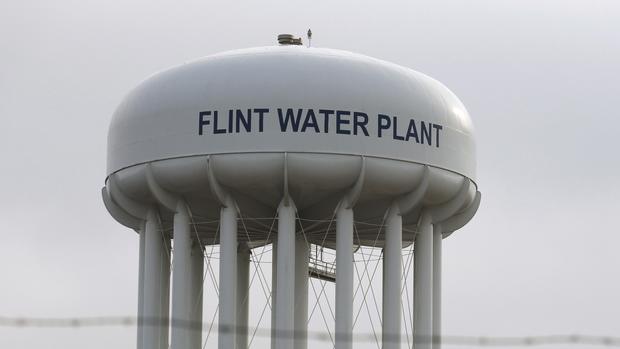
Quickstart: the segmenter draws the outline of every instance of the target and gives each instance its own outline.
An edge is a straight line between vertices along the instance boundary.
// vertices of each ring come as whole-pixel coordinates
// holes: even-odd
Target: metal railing
[[[331,282],[335,282],[336,272],[335,253],[325,251],[325,247],[315,244],[311,244],[309,256],[309,276],[315,278]],[[327,250],[334,251],[329,249]]]

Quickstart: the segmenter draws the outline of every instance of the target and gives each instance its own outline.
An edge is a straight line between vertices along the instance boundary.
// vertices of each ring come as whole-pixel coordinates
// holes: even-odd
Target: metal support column
[[[275,335],[276,333],[276,302],[277,276],[277,236],[272,243],[272,274],[271,297],[270,301],[271,303],[271,349],[275,349],[276,345]]]
[[[160,332],[168,330],[159,326],[161,311],[161,299],[162,293],[161,284],[162,272],[161,274],[162,241],[157,214],[151,210],[147,213],[144,232],[145,234],[144,262],[143,309],[142,307],[143,318],[145,322],[142,327],[142,344],[143,348],[160,348]]]
[[[423,214],[420,220],[415,241],[414,266],[414,339],[415,349],[432,349],[432,340],[433,290],[433,227],[431,219],[429,215]]]
[[[203,297],[204,253],[200,242],[195,238],[192,245],[191,260],[191,285],[192,295],[190,301],[191,310],[190,317],[192,324],[190,331],[190,349],[202,349],[202,328],[203,306]]]
[[[139,264],[138,287],[138,308],[137,343],[137,349],[144,349],[142,344],[143,336],[143,321],[144,313],[143,315],[144,293],[144,274],[145,242],[146,228],[144,224],[139,233]]]
[[[191,238],[189,213],[187,208],[184,203],[179,202],[174,218],[173,229],[173,237],[174,241],[173,250],[174,255],[173,262],[173,273],[172,308],[171,349],[186,349],[190,347],[190,332],[188,326],[191,322],[190,312],[191,312],[190,300],[192,295],[191,288]]]
[[[308,286],[309,272],[308,268],[309,256],[309,247],[304,236],[300,235],[296,237],[295,246],[295,293],[294,297],[295,301],[294,320],[294,328],[295,338],[294,349],[308,349],[307,339],[308,307]]]
[[[295,255],[295,207],[291,199],[283,200],[278,209],[278,254],[277,261],[276,310],[276,349],[288,349],[293,348],[294,344],[292,333],[294,329],[294,319]]]
[[[386,222],[385,243],[383,258],[383,314],[382,318],[383,326],[383,336],[382,334],[383,349],[393,349],[400,348],[401,316],[401,287],[402,265],[402,217],[397,206],[393,205],[389,210]]]
[[[441,314],[442,272],[442,232],[440,224],[433,225],[433,304],[432,318],[433,338],[433,342],[432,349],[441,349]]]
[[[160,271],[161,275],[160,314],[160,324],[161,328],[160,335],[160,344],[159,349],[169,349],[169,336],[170,314],[170,239],[165,233],[161,233],[162,242],[161,249],[161,264]],[[144,349],[149,349],[145,347]]]
[[[221,208],[220,219],[220,256],[219,279],[219,336],[218,349],[235,349],[236,335],[236,311],[237,255],[237,213],[236,206],[233,200],[229,199],[226,206]]]
[[[335,349],[352,349],[353,308],[353,279],[354,275],[353,254],[353,233],[354,215],[352,209],[347,208],[345,204],[341,203],[337,210],[336,223],[336,294],[335,335]]]
[[[248,347],[249,306],[250,296],[249,292],[250,270],[250,250],[245,243],[240,243],[237,254],[237,319],[236,328],[237,326],[236,347],[238,349],[247,349]]]

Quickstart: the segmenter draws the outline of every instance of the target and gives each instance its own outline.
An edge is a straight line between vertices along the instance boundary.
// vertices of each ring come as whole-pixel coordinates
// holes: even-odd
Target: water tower
[[[151,76],[127,95],[113,116],[108,135],[107,175],[102,193],[108,212],[120,223],[140,233],[140,237],[138,349],[201,349],[205,247],[218,245],[219,271],[217,282],[218,302],[218,348],[248,348],[248,273],[254,249],[272,245],[273,259],[271,287],[272,345],[275,349],[307,348],[308,277],[315,277],[335,281],[335,348],[340,349],[353,347],[354,254],[359,247],[371,246],[382,250],[382,348],[401,348],[402,248],[414,244],[413,326],[418,348],[439,347],[429,338],[440,335],[441,240],[466,224],[476,212],[481,198],[475,182],[475,144],[470,117],[459,99],[438,81],[410,69],[384,61],[344,51],[303,46],[300,39],[281,34],[278,46],[230,51],[187,63]],[[335,260],[331,267],[320,268],[311,246],[335,250]],[[264,218],[273,217],[275,224],[269,224]]]

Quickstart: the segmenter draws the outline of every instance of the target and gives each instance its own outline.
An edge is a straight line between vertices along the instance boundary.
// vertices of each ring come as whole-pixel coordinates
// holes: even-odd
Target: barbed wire
[[[114,327],[146,326],[179,327],[188,329],[206,331],[215,324],[164,318],[139,318],[128,316],[103,316],[99,317],[38,318],[20,317],[0,317],[0,327],[25,328],[73,328]],[[620,347],[620,337],[573,334],[559,335],[518,336],[509,337],[487,336],[414,336],[413,343],[441,342],[446,345],[491,347],[504,346],[520,347],[529,346],[579,344],[613,347]],[[331,342],[329,334],[325,332],[313,331],[304,332],[294,331],[273,330],[265,328],[256,328],[256,335],[263,337],[297,338],[302,336],[312,340]],[[338,340],[342,339],[354,342],[374,342],[375,338],[373,333],[356,333],[352,336],[336,333],[335,336]],[[220,333],[246,332],[249,328],[223,325],[219,327]],[[384,341],[393,342],[404,342],[404,334],[391,335],[383,334]]]

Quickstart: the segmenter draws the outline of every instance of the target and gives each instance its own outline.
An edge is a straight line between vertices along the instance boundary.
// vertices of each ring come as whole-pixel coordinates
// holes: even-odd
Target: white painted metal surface
[[[202,334],[203,298],[203,275],[204,269],[203,250],[201,244],[196,240],[195,236],[192,236],[191,259],[191,296],[189,300],[190,310],[190,318],[192,322],[190,330],[190,349],[202,349]]]
[[[338,206],[336,221],[336,263],[337,267],[336,272],[336,292],[335,349],[352,349],[353,310],[353,281],[354,277],[353,254],[353,226],[354,222],[353,209],[349,208],[344,202]]]
[[[275,335],[276,333],[276,304],[277,278],[277,255],[278,250],[277,245],[277,239],[274,239],[272,246],[272,272],[271,295],[270,301],[271,307],[271,338],[270,343],[271,349],[275,349],[276,345]]]
[[[295,276],[294,327],[295,338],[294,345],[294,349],[308,349],[307,336],[308,308],[308,289],[309,273],[308,269],[309,257],[309,248],[304,236],[297,234],[295,242]]]
[[[226,207],[221,207],[220,230],[220,255],[219,306],[219,325],[220,329],[218,345],[219,349],[234,349],[236,344],[236,315],[237,311],[236,306],[236,294],[237,250],[238,246],[237,239],[237,212],[234,202],[228,201]]]
[[[475,175],[475,162],[472,126],[466,110],[456,96],[440,83],[425,75],[397,65],[365,56],[337,50],[296,46],[277,46],[234,51],[211,56],[153,75],[129,94],[116,111],[110,127],[108,143],[108,174],[133,165],[169,158],[206,154],[261,152],[300,152],[361,155],[423,163],[461,173],[473,179]],[[302,108],[304,121],[309,108],[314,111],[318,124],[305,127],[305,132],[280,132],[277,109]],[[431,127],[431,145],[419,144],[412,135],[408,141],[398,139],[406,136],[411,119],[415,120],[418,141],[422,141],[422,122],[442,126],[441,131]],[[248,132],[244,124],[237,127],[235,119],[229,131],[228,113],[231,108],[247,114],[248,107],[254,116]],[[369,119],[366,128],[356,127],[353,112],[365,113]],[[212,112],[204,117],[203,134],[199,135],[199,112]],[[350,111],[325,116],[319,110]],[[259,109],[269,109],[262,117],[262,132]],[[390,125],[380,133],[379,122]],[[438,146],[435,132],[439,132]],[[363,121],[360,115],[356,121]],[[218,114],[216,125],[215,110]]]
[[[162,243],[160,253],[161,257],[160,270],[160,308],[159,319],[158,323],[160,328],[159,332],[160,336],[159,344],[159,349],[170,349],[169,340],[169,332],[168,330],[170,323],[171,310],[170,305],[170,280],[171,282],[170,274],[171,262],[170,258],[171,254],[171,245],[170,240],[167,235],[160,232]]]
[[[145,229],[145,255],[143,309],[143,315],[146,322],[143,327],[142,335],[143,335],[142,343],[144,348],[160,348],[161,334],[164,329],[160,327],[158,321],[162,314],[162,306],[161,301],[162,295],[166,290],[162,289],[162,277],[166,277],[161,272],[161,265],[163,258],[162,252],[163,250],[161,234],[160,235],[156,214],[151,210],[149,210],[146,218]]]
[[[404,239],[417,232],[415,246],[414,304],[415,333],[426,338],[441,333],[441,239],[465,225],[477,211],[481,199],[475,181],[476,160],[472,121],[459,99],[443,85],[424,74],[377,59],[338,50],[284,46],[233,51],[204,58],[151,76],[127,95],[114,114],[108,136],[108,162],[103,199],[110,214],[123,225],[141,232],[138,315],[161,320],[163,327],[145,325],[138,328],[138,349],[168,349],[170,237],[174,237],[172,321],[200,325],[202,265],[196,255],[196,244],[220,243],[219,298],[219,349],[246,349],[248,333],[235,331],[247,327],[247,288],[249,257],[239,246],[251,249],[273,242],[272,291],[272,349],[306,349],[308,261],[306,242],[336,247],[336,349],[351,348],[353,304],[353,244],[384,248],[383,315],[384,349],[400,347],[398,340],[401,329],[401,250]],[[197,348],[202,336],[186,327],[171,326],[171,349]],[[302,242],[295,217],[317,222],[313,227],[327,232],[321,240],[307,235]],[[277,233],[248,219],[241,228],[236,221],[245,217],[272,217],[278,215]],[[357,223],[380,227],[385,216],[385,231],[377,237],[375,231],[361,230],[353,242],[353,230]],[[218,222],[219,230],[207,224],[195,224],[194,217]],[[336,210],[336,228],[330,230],[326,223]],[[430,343],[419,342],[415,349],[430,348]],[[261,238],[252,240],[244,229]]]
[[[433,227],[431,217],[427,214],[423,214],[420,223],[420,228],[416,236],[415,243],[414,266],[414,334],[417,338],[415,345],[415,349],[432,349],[432,343],[431,339],[432,334],[433,280]]]
[[[177,205],[177,210],[174,216],[174,242],[173,249],[174,253],[173,266],[174,271],[172,279],[173,280],[172,299],[172,313],[171,320],[173,324],[171,331],[171,349],[184,349],[190,347],[190,341],[191,331],[187,328],[191,321],[191,308],[190,304],[192,296],[191,283],[191,238],[189,213],[184,203],[180,202]]]
[[[433,301],[432,316],[433,349],[441,349],[441,316],[442,294],[442,243],[443,241],[441,224],[435,224],[433,227],[433,266],[432,270],[433,274],[433,294],[432,299]]]
[[[277,257],[277,275],[276,292],[277,296],[275,300],[276,304],[275,317],[275,337],[276,349],[289,349],[294,347],[293,333],[294,329],[294,312],[295,306],[294,302],[295,284],[295,207],[292,201],[284,199],[280,205],[278,211],[278,225],[277,244],[278,248]]]
[[[143,342],[143,321],[144,315],[143,311],[144,305],[144,264],[145,266],[144,257],[145,259],[146,228],[144,227],[138,231],[139,237],[139,261],[138,284],[138,309],[137,313],[138,318],[137,335],[137,349],[143,349],[142,340]]]
[[[382,316],[383,326],[383,349],[393,349],[400,348],[401,344],[400,340],[402,311],[401,310],[401,293],[402,261],[401,257],[402,243],[402,218],[395,204],[389,211],[386,221],[385,244],[383,255],[383,312]]]
[[[236,348],[241,349],[247,349],[248,345],[249,315],[249,310],[250,294],[249,290],[250,272],[250,251],[246,244],[240,244],[237,253],[237,299],[236,303],[237,311],[237,316],[236,321],[237,325]]]

